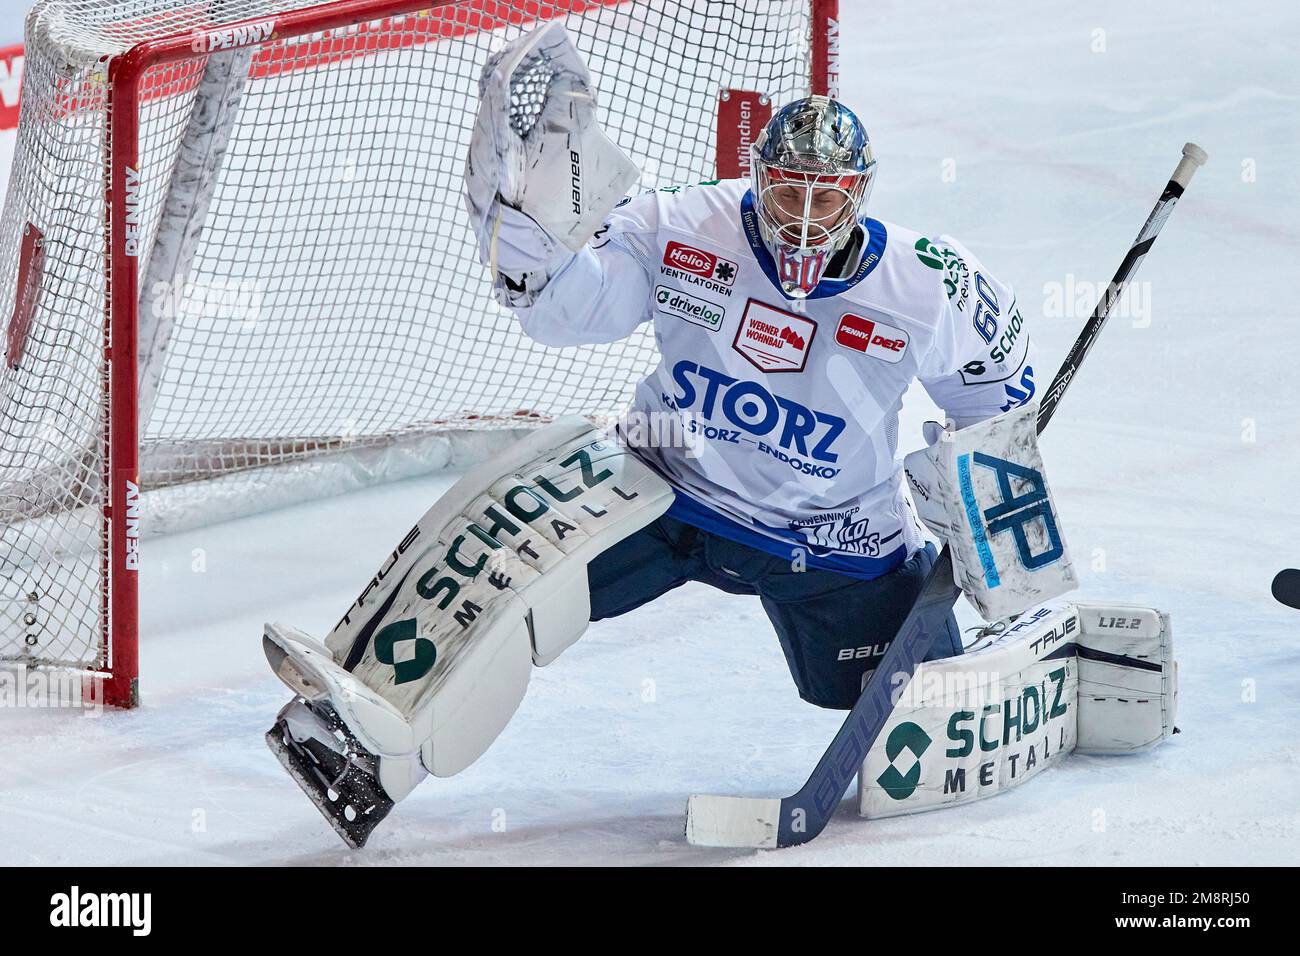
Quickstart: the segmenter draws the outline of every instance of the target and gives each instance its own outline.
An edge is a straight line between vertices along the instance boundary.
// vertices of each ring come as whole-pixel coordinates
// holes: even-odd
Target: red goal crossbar
[[[139,302],[140,116],[143,102],[176,91],[167,86],[146,86],[148,72],[160,65],[248,45],[295,38],[293,69],[394,48],[374,45],[378,32],[364,24],[409,18],[412,28],[429,25],[428,10],[450,6],[464,7],[464,16],[443,21],[448,38],[602,6],[615,6],[625,0],[561,0],[545,5],[529,0],[340,0],[262,18],[241,20],[213,30],[183,32],[139,43],[108,65],[108,105],[109,150],[105,173],[107,212],[105,311],[103,348],[108,372],[104,387],[109,408],[103,478],[105,493],[104,516],[108,540],[103,559],[102,615],[110,676],[104,683],[103,702],[124,708],[138,705],[138,641],[140,489],[136,310]],[[838,94],[838,0],[809,0],[812,27],[810,88],[817,94]],[[255,59],[253,69],[272,75],[279,65]]]

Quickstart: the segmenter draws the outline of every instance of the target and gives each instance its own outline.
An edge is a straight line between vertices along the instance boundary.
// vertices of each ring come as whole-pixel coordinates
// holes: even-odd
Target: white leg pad
[[[1177,701],[1177,674],[1168,614],[1135,606],[1051,603],[1025,613],[1003,632],[982,638],[962,656],[922,664],[905,689],[866,760],[859,776],[859,813],[869,818],[886,817],[968,803],[1021,785],[1075,751],[1093,754],[1120,754],[1146,750],[1172,734]]]
[[[1177,713],[1177,665],[1172,652],[1172,628],[1169,614],[1144,607],[1116,604],[1080,604],[1079,666],[1078,753],[1109,755],[1131,753],[1151,748],[1172,734]]]
[[[456,774],[483,753],[512,717],[525,693],[531,666],[550,664],[585,631],[590,614],[587,562],[666,512],[674,496],[671,487],[645,464],[582,419],[565,419],[538,430],[497,458],[468,471],[407,534],[321,646],[303,634],[295,641],[268,638],[267,653],[273,668],[297,694],[325,693],[351,729],[353,712],[363,726],[353,729],[364,745],[402,741],[436,777]],[[352,684],[358,704],[345,697]],[[285,666],[291,656],[301,666]]]

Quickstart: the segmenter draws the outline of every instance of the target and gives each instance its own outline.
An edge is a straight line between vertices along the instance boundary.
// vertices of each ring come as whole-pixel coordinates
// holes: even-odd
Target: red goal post
[[[29,602],[6,617],[0,612],[0,628],[22,618],[12,637],[0,632],[0,663],[81,667],[96,676],[104,703],[127,708],[138,704],[140,535],[142,518],[141,490],[205,476],[204,470],[231,457],[232,437],[216,426],[194,441],[205,449],[173,476],[146,472],[142,479],[141,452],[145,428],[141,420],[141,334],[142,297],[152,294],[142,287],[141,271],[158,232],[159,207],[171,201],[157,198],[166,174],[157,172],[159,158],[152,142],[145,143],[145,111],[155,110],[147,136],[160,138],[185,122],[178,106],[176,116],[156,114],[158,103],[180,103],[194,94],[205,62],[219,54],[254,47],[248,80],[273,82],[284,75],[320,71],[326,84],[332,79],[326,73],[340,64],[390,56],[402,51],[521,28],[542,19],[566,15],[579,31],[588,51],[603,55],[619,44],[616,16],[644,16],[645,31],[627,57],[618,61],[618,69],[630,74],[618,82],[634,91],[636,71],[643,70],[649,84],[657,61],[685,43],[695,43],[700,83],[713,84],[703,95],[687,86],[647,90],[641,103],[625,90],[616,110],[626,136],[647,133],[629,150],[648,173],[643,186],[663,185],[686,177],[710,178],[713,160],[697,155],[689,164],[674,166],[675,156],[655,156],[653,143],[667,126],[702,122],[688,117],[709,117],[719,88],[738,84],[726,62],[737,54],[711,48],[713,23],[735,18],[735,30],[719,29],[717,43],[739,44],[757,61],[749,45],[759,41],[745,35],[751,20],[772,31],[761,42],[771,44],[772,58],[780,67],[763,64],[762,77],[744,76],[739,85],[760,89],[765,80],[774,96],[788,98],[803,90],[834,95],[838,90],[838,0],[709,0],[701,4],[632,0],[346,0],[299,8],[258,0],[217,0],[206,4],[156,4],[157,16],[142,19],[137,11],[148,7],[125,0],[111,0],[98,6],[121,7],[137,18],[119,29],[119,35],[147,34],[121,51],[106,46],[98,66],[83,67],[92,79],[80,84],[57,79],[44,91],[43,120],[48,128],[58,127],[79,111],[102,110],[105,147],[99,184],[103,199],[102,274],[77,283],[79,293],[92,295],[99,289],[103,402],[101,410],[86,408],[87,423],[103,432],[102,452],[96,458],[74,443],[63,451],[78,461],[77,489],[27,506],[15,516],[0,511],[0,530],[19,524],[24,535],[2,543],[27,549],[31,555],[5,569],[17,581],[2,598]],[[273,446],[275,452],[254,459],[235,453],[231,470],[259,467],[350,444],[396,440],[418,428],[494,427],[500,420],[523,414],[526,420],[506,424],[526,424],[576,410],[593,415],[606,414],[620,406],[620,388],[632,369],[643,367],[648,354],[645,341],[623,350],[600,351],[588,359],[612,383],[599,398],[568,394],[579,390],[564,385],[574,376],[572,363],[565,379],[538,373],[538,381],[525,394],[501,393],[489,387],[481,409],[458,393],[443,405],[433,398],[426,400],[427,421],[362,423],[358,432],[350,433],[345,429],[314,433],[304,425],[277,423],[269,446],[265,436],[247,436],[262,450]],[[48,573],[42,577],[29,569],[46,557],[46,551],[31,544],[33,515],[46,522],[59,507],[99,510],[102,520],[78,520],[74,530],[100,553],[96,575],[83,568],[80,581],[74,573],[67,580]],[[46,253],[43,280],[47,285],[63,266],[59,256],[78,242],[85,246],[87,229],[31,221],[44,215],[41,199],[23,194],[39,178],[25,174],[26,167],[17,170],[3,224],[10,233],[30,224],[38,228]],[[261,211],[276,204],[275,196],[265,196],[258,207],[223,206],[242,218],[226,231],[219,221],[209,221],[201,231],[205,246],[218,245],[211,268],[227,278],[252,265],[243,250],[242,239],[254,234],[260,241],[274,224]],[[436,306],[431,314],[411,319],[411,328],[425,328],[432,320],[437,331],[455,335],[469,303],[487,310],[482,284],[476,291],[454,249],[434,264],[455,269],[455,299]],[[236,390],[224,378],[196,398],[176,399],[172,412],[181,424],[175,439],[158,439],[170,452],[191,439],[183,426],[191,419],[221,419],[226,394]],[[503,320],[489,311],[480,318],[491,323],[490,362],[474,371],[481,378],[498,368],[514,371],[512,351],[532,347],[512,340]],[[24,399],[32,377],[44,374],[46,359],[29,351],[22,359],[29,367],[7,371],[16,401],[8,394],[0,415],[33,405]],[[410,185],[413,191],[438,192],[449,219],[459,214],[459,195],[449,191],[461,157],[449,153],[438,160],[447,167],[435,189],[424,183]],[[57,297],[47,287],[38,305],[31,336],[41,342],[47,328],[67,329],[69,322],[85,322],[85,315],[72,310],[57,323],[44,323]],[[0,280],[9,292],[20,282],[17,237],[0,236]],[[227,344],[205,346],[204,361],[241,362],[249,349],[259,348],[252,339],[240,339],[238,350]],[[262,170],[273,170],[300,146],[318,143],[306,133],[283,152],[267,155]],[[14,460],[30,458],[27,447],[0,448],[0,490],[5,486],[4,469]],[[93,585],[96,599],[77,597],[78,612],[60,614],[56,605],[75,591]],[[171,377],[145,378],[151,388],[166,388],[204,368],[202,361]],[[417,69],[461,69],[464,64],[430,55],[423,58]],[[279,381],[248,378],[254,373],[242,371],[230,379],[255,388],[278,386]],[[258,126],[260,113],[252,112],[249,139],[276,135],[275,126]],[[613,109],[610,96],[599,63],[592,64],[606,109]],[[330,312],[332,302],[324,278],[310,290],[321,294],[322,315]],[[250,167],[242,184],[251,194],[259,189],[258,167]],[[266,110],[284,109],[278,90],[265,93]],[[419,378],[408,388],[423,398],[428,397],[428,378]],[[222,23],[215,10],[254,11]],[[335,237],[332,214],[317,212],[330,239]],[[409,271],[386,277],[385,290],[411,278]],[[486,350],[483,341],[466,342],[465,355],[476,355]],[[88,0],[68,0],[64,5],[73,12],[89,9]],[[212,200],[212,217],[224,214],[218,210],[227,197],[218,196]],[[350,142],[359,138],[346,126],[334,131]],[[95,75],[102,78],[102,101],[89,105],[99,87]],[[93,628],[98,632],[80,639],[71,630]],[[46,637],[61,650],[41,652]],[[430,136],[426,116],[425,147],[437,148]],[[378,258],[365,266],[373,272],[385,266]],[[418,92],[432,96],[438,91],[436,82]],[[33,152],[21,150],[20,161],[31,164]],[[338,261],[356,256],[351,247],[345,247]],[[473,102],[462,102],[461,109],[472,118]],[[410,121],[410,116],[394,114],[396,126]],[[384,189],[402,188],[395,179],[384,181]],[[222,168],[222,185],[236,174]],[[307,104],[316,104],[316,90],[310,89]],[[368,394],[353,396],[360,409]],[[34,52],[28,43],[29,79]],[[339,363],[330,361],[329,374],[337,373]],[[89,609],[92,602],[98,605],[98,621]],[[303,335],[309,345],[312,333],[309,324]],[[8,305],[0,302],[0,315],[8,315]],[[36,9],[61,6],[51,0]],[[302,291],[295,285],[290,297],[301,297]],[[243,408],[226,419],[247,416]],[[375,194],[386,201],[393,197],[382,191]],[[430,249],[437,248],[436,235],[430,237]],[[29,582],[39,578],[48,585],[35,586]],[[543,407],[550,396],[557,396],[550,407]],[[286,444],[293,446],[293,454],[282,452]],[[168,358],[179,350],[174,340]],[[464,360],[448,358],[447,367]],[[26,101],[33,84],[23,90]],[[701,7],[706,18],[701,30]],[[382,82],[394,82],[387,73]],[[788,35],[797,28],[802,36]],[[169,153],[161,160],[172,163]],[[41,410],[47,419],[54,413]]]

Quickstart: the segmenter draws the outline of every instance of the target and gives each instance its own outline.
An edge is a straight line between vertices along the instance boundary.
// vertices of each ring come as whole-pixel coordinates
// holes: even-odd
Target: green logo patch
[[[916,242],[914,247],[920,262],[930,268],[938,270],[943,268],[944,262],[941,252],[928,238],[923,237]]]
[[[950,247],[937,245],[932,240],[923,237],[916,242],[914,246],[918,260],[930,269],[941,270],[945,273],[943,281],[948,296],[951,300],[961,289],[962,295],[957,305],[958,310],[963,308],[967,294],[969,268],[963,259]]]
[[[374,657],[381,663],[393,666],[396,684],[400,685],[423,677],[429,673],[438,658],[435,644],[426,638],[419,637],[416,620],[408,619],[388,624],[374,638]],[[397,645],[409,641],[414,642],[414,657],[396,662],[395,654]]]
[[[891,765],[875,780],[891,798],[901,801],[911,796],[915,791],[921,779],[921,756],[929,747],[932,741],[922,728],[912,722],[903,722],[893,730],[886,741],[885,751]],[[900,773],[894,763],[903,751],[911,752],[914,761],[907,773]]]

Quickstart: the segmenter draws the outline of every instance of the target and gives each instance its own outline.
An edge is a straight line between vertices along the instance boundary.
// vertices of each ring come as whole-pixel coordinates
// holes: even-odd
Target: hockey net
[[[778,102],[807,93],[824,24],[814,29],[818,0],[552,0],[425,0],[421,3],[347,0],[310,7],[288,0],[47,0],[29,14],[19,139],[0,231],[0,320],[7,323],[0,409],[0,663],[73,667],[109,676],[107,702],[133,704],[140,490],[185,489],[183,510],[202,511],[213,481],[235,482],[242,495],[261,495],[260,476],[290,467],[319,469],[342,453],[354,455],[542,422],[568,412],[599,418],[617,413],[654,358],[650,329],[612,346],[555,350],[532,343],[492,301],[460,201],[461,172],[476,104],[478,71],[489,53],[540,21],[562,16],[598,80],[603,125],[643,170],[641,189],[713,177],[717,97],[722,88],[761,90]]]

